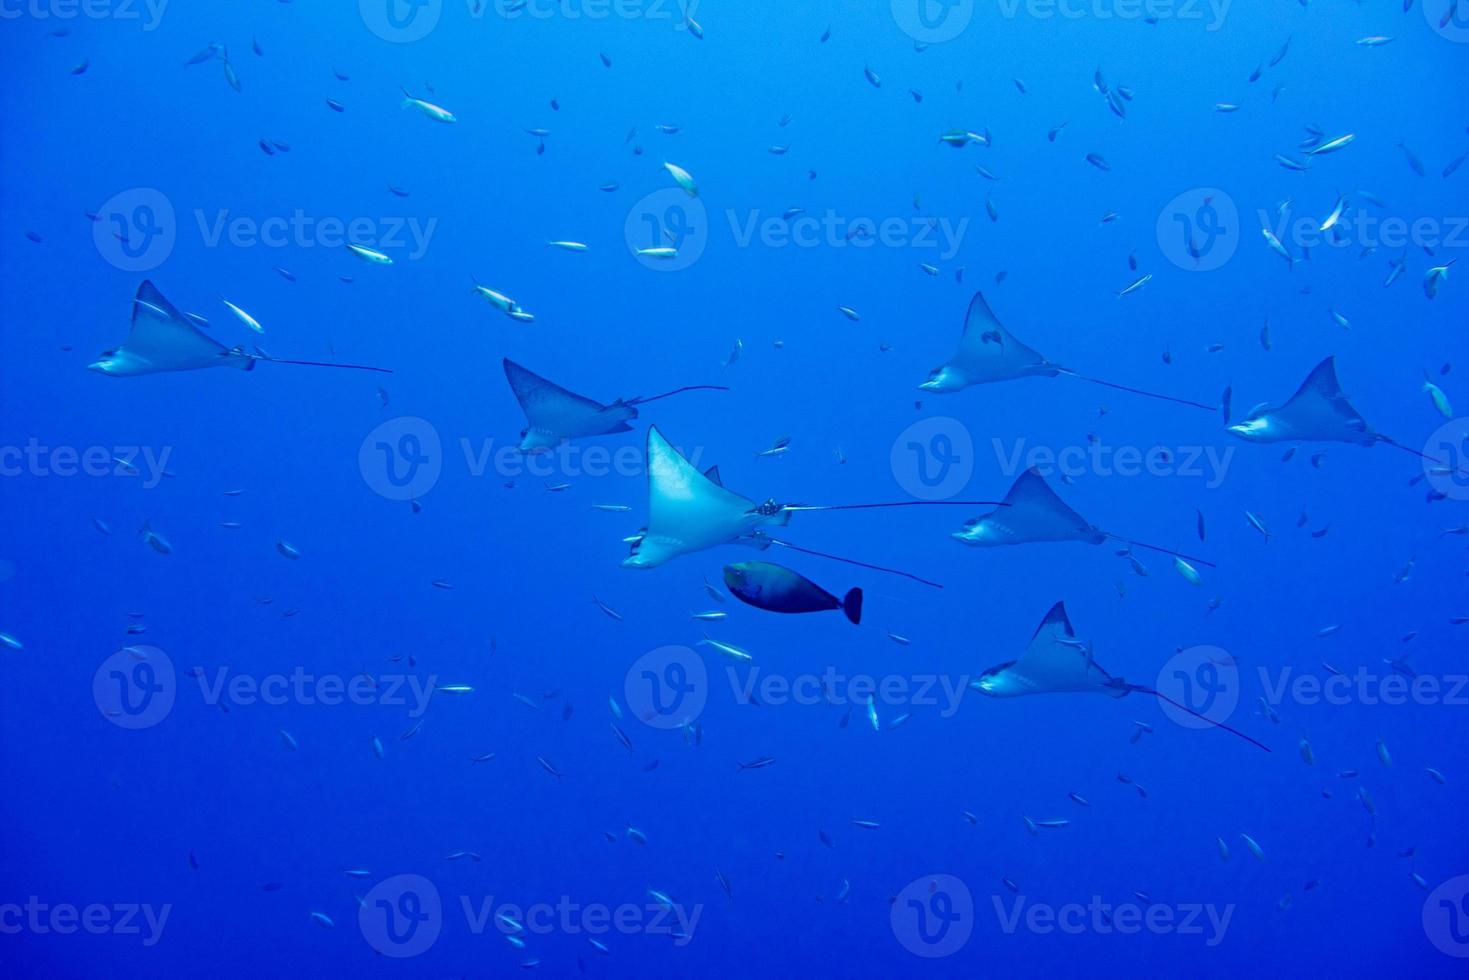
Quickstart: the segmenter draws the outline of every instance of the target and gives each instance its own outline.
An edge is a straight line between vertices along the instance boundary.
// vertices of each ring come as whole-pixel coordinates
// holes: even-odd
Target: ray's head
[[[1008,671],[1015,664],[1011,661],[996,666],[984,671],[979,677],[970,683],[970,687],[988,696],[997,697],[1013,696],[1016,692],[1014,685]]]
[[[134,369],[135,365],[133,359],[124,351],[120,349],[110,349],[101,353],[97,360],[88,365],[88,370],[111,376],[120,376],[135,373]]]
[[[522,453],[531,454],[549,453],[555,449],[560,442],[549,433],[537,428],[528,427],[520,431],[520,442],[518,448]]]
[[[978,547],[1000,543],[998,532],[988,517],[982,517],[967,520],[960,531],[953,532],[951,536],[962,543],[971,546]]]
[[[926,380],[918,386],[920,390],[942,393],[958,391],[967,386],[967,380],[961,371],[956,368],[951,364],[946,364],[932,370]]]
[[[1227,427],[1226,431],[1248,441],[1266,442],[1274,440],[1280,436],[1279,426],[1271,413],[1267,412],[1261,412]]]

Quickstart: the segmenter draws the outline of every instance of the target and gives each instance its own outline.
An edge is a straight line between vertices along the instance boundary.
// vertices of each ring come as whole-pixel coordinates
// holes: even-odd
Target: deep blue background
[[[1437,176],[1468,144],[1460,102],[1468,52],[1395,4],[1240,2],[1222,20],[1047,19],[980,9],[961,37],[917,53],[883,4],[706,4],[699,42],[667,17],[505,19],[450,3],[426,40],[389,44],[367,31],[354,4],[169,5],[155,31],[123,18],[4,20],[0,402],[4,445],[167,447],[174,477],[147,491],[135,479],[25,474],[4,478],[0,628],[26,645],[0,654],[1,900],[173,904],[158,946],[123,937],[0,935],[0,967],[33,975],[503,975],[529,954],[550,971],[616,975],[1236,975],[1256,971],[1460,975],[1425,939],[1415,869],[1433,886],[1465,870],[1464,706],[1279,705],[1279,727],[1254,715],[1257,667],[1381,669],[1405,632],[1424,673],[1463,671],[1464,539],[1438,533],[1467,521],[1462,500],[1425,504],[1418,462],[1390,448],[1329,447],[1320,467],[1232,439],[1207,415],[1060,380],[1032,380],[935,398],[914,386],[953,351],[968,296],[979,285],[1018,336],[1079,370],[1211,401],[1231,382],[1238,411],[1288,394],[1326,353],[1371,424],[1416,447],[1443,421],[1418,389],[1424,368],[1460,403],[1466,295],[1457,271],[1431,303],[1419,287],[1424,269],[1464,249],[1409,250],[1409,273],[1385,291],[1388,250],[1322,249],[1292,271],[1259,240],[1257,212],[1287,198],[1312,217],[1364,187],[1405,218],[1464,215],[1466,174]],[[513,442],[523,422],[498,365],[505,355],[599,400],[714,382],[735,390],[658,402],[643,414],[748,496],[828,502],[906,499],[888,456],[904,427],[933,413],[961,419],[977,445],[969,498],[997,497],[1009,484],[990,442],[1233,448],[1226,479],[1082,475],[1062,494],[1102,527],[1205,554],[1220,564],[1195,590],[1153,556],[1143,579],[1107,548],[1067,545],[971,552],[947,537],[971,511],[945,508],[797,517],[791,540],[939,578],[942,593],[807,558],[790,562],[834,591],[866,586],[870,629],[737,607],[712,635],[746,646],[766,672],[970,675],[1015,655],[1057,598],[1108,668],[1149,684],[1178,646],[1217,644],[1249,668],[1234,722],[1275,747],[1268,757],[1226,734],[1179,729],[1142,698],[967,699],[952,718],[920,706],[904,728],[877,733],[838,707],[736,705],[718,661],[700,749],[629,720],[632,756],[608,732],[606,700],[645,650],[700,638],[701,580],[748,553],[726,548],[640,574],[616,567],[644,514],[642,475],[516,481],[468,472],[458,440]],[[279,366],[114,380],[83,369],[122,338],[138,281],[99,255],[85,213],[138,186],[159,189],[179,213],[178,245],[149,278],[231,344],[253,341],[217,301],[222,294],[260,318],[272,353],[389,365],[392,378]],[[447,897],[641,904],[649,887],[705,907],[691,944],[613,934],[605,959],[574,935],[534,937],[525,955],[452,915],[433,950],[405,963],[377,957],[362,939],[347,867],[428,875]],[[181,667],[349,676],[405,669],[478,688],[469,698],[435,700],[415,739],[401,707],[207,706],[186,678],[171,716],[143,733],[113,727],[92,702],[91,675],[120,645],[141,639]],[[1152,899],[1236,905],[1227,937],[1213,949],[1196,936],[1004,935],[990,905],[1006,876],[1034,902]],[[436,221],[427,253],[376,269],[326,247],[207,247],[193,215],[221,210],[256,220],[286,214]],[[959,256],[945,262],[918,248],[738,248],[723,217],[796,206],[849,217],[970,219]],[[670,186],[664,158],[694,173],[713,228],[707,250],[686,270],[650,271],[629,255],[623,224],[642,195]],[[370,429],[398,414],[427,418],[445,442],[444,474],[417,514],[372,492],[357,462]],[[889,925],[889,899],[915,878],[956,874],[976,897],[975,936],[952,958],[926,962],[904,951]],[[1194,187],[1219,187],[1239,206],[1238,253],[1217,271],[1193,273],[1168,261],[1154,228],[1169,199]],[[1277,167],[1311,122],[1358,139],[1302,176]],[[518,325],[472,295],[471,276],[510,293],[538,317]],[[1137,93],[1124,123],[1090,87],[1096,67]],[[229,90],[218,62],[182,67],[209,40],[226,42],[244,91]],[[459,114],[453,127],[398,109],[400,85]],[[1370,823],[1342,769],[1359,768],[1377,803],[1377,846],[1366,847]],[[949,150],[935,136],[951,127],[991,130],[994,146]],[[1069,828],[1027,836],[1020,815],[1072,817]],[[1132,250],[1153,282],[1119,300]],[[133,534],[146,518],[175,546],[163,557]],[[1245,79],[1291,36],[1290,54],[1257,83]],[[602,838],[630,822],[648,833],[648,846]],[[794,440],[784,459],[754,457],[780,435]],[[1402,138],[1428,166],[1419,179],[1394,144]],[[559,237],[589,242],[585,256],[545,249]],[[1248,508],[1271,523],[1268,545],[1243,519]],[[763,755],[776,766],[737,774],[734,762]],[[1319,760],[1308,769],[1294,748],[1305,732]],[[539,712],[511,698],[559,691]],[[267,158],[260,137],[287,141],[292,152]],[[1259,840],[1268,860],[1252,861],[1237,833]],[[567,772],[559,784],[538,768],[540,754]],[[1384,770],[1372,748],[1381,737],[1397,762]],[[523,127],[550,128],[543,156]],[[1130,746],[1134,718],[1158,730]],[[124,638],[130,611],[149,632]]]

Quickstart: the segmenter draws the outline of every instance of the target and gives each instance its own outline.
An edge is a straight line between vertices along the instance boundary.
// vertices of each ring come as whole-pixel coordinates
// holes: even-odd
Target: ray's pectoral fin
[[[149,280],[140,284],[133,301],[129,337],[121,346],[105,351],[89,368],[115,377],[226,366],[248,371],[255,365],[252,357],[231,349],[207,335],[175,308]]]
[[[1334,357],[1327,357],[1316,366],[1289,400],[1278,408],[1267,405],[1259,406],[1240,422],[1227,427],[1227,431],[1249,441],[1272,442],[1288,440],[1338,442],[1369,446],[1384,439],[1371,430],[1366,421],[1350,402],[1341,387],[1335,368]]]
[[[947,363],[935,369],[919,387],[924,390],[936,392],[951,392],[976,384],[991,383],[1030,376],[1055,376],[1061,369],[1008,331],[990,308],[981,292],[976,292],[966,313],[963,332],[957,351]]]
[[[1040,542],[1076,541],[1094,544],[1103,542],[1107,536],[1063,501],[1034,467],[1018,476],[999,509],[967,521],[961,530],[952,535],[958,540],[971,546],[996,546]]]

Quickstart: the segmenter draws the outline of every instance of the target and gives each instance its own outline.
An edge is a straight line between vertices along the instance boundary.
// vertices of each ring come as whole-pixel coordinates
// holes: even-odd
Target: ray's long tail
[[[285,359],[266,355],[253,355],[255,359],[267,361],[273,363],[308,366],[360,370],[388,374],[392,374],[393,370],[378,367],[352,364]]]
[[[1180,710],[1207,723],[1211,726],[1222,729],[1237,736],[1267,752],[1272,751],[1269,747],[1250,736],[1226,724],[1214,720],[1175,701],[1171,698],[1154,689],[1142,685],[1130,684],[1129,690],[1154,696]]]
[[[789,511],[809,512],[828,511],[859,510],[919,506],[1009,506],[1001,501],[949,500],[912,500],[906,501],[829,505],[786,505],[783,509]]]
[[[1129,393],[1213,412],[1219,411],[1218,407],[1159,393],[1127,386],[1080,374],[1070,369],[1062,369],[1061,374],[1080,380]]]
[[[1153,545],[1109,533],[1107,536],[1112,540],[1131,546],[1167,555],[1211,568],[1218,567],[1214,562],[1171,549]]]
[[[933,588],[942,589],[944,585],[904,571],[834,555],[801,547],[780,539],[769,538],[770,543],[801,553],[859,567],[907,578]]]
[[[706,390],[727,391],[731,390],[726,386],[708,385],[695,385],[682,387],[659,395],[644,397],[636,397],[628,400],[624,403],[629,406],[642,404],[670,397],[687,391]]]

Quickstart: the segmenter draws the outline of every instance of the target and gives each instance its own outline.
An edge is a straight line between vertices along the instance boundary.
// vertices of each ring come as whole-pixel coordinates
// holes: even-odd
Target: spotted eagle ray
[[[972,385],[992,383],[1028,377],[1048,377],[1067,376],[1117,390],[1215,412],[1214,406],[1123,385],[1084,375],[1051,361],[1018,339],[1003,326],[988,305],[981,292],[976,292],[969,306],[959,347],[952,359],[931,372],[927,380],[919,385],[919,389],[939,393],[955,392]]]
[[[965,522],[963,529],[951,535],[965,544],[978,547],[989,547],[1030,543],[1076,541],[1092,544],[1101,544],[1109,540],[1162,553],[1212,567],[1212,562],[1165,548],[1123,537],[1103,530],[1087,521],[1060,498],[1035,468],[1030,468],[1018,477],[1004,499],[1004,507]]]
[[[1371,429],[1343,392],[1335,370],[1334,356],[1328,356],[1315,367],[1290,399],[1278,409],[1264,403],[1253,409],[1244,420],[1226,428],[1230,433],[1252,442],[1300,441],[1305,442],[1340,442],[1370,447],[1380,442],[1387,444],[1431,462],[1448,465]]]
[[[716,466],[701,474],[654,426],[650,426],[647,439],[649,506],[647,526],[627,539],[632,553],[622,563],[622,567],[644,569],[656,567],[682,555],[726,544],[740,544],[764,551],[773,545],[824,558],[905,577],[939,589],[943,586],[910,573],[806,549],[767,534],[765,528],[787,526],[793,512],[855,510],[935,504],[1005,506],[996,501],[911,501],[834,505],[781,504],[772,499],[760,504],[724,487]]]
[[[241,347],[227,347],[204,333],[168,301],[150,281],[145,280],[139,287],[133,302],[130,333],[123,345],[103,352],[88,368],[106,375],[122,377],[225,366],[247,371],[252,370],[259,361],[308,366],[329,367],[392,373],[387,369],[360,365],[283,359],[258,351],[247,351]]]
[[[688,391],[701,390],[728,391],[728,387],[712,385],[685,386],[659,395],[618,400],[605,405],[570,391],[505,358],[503,365],[508,382],[527,419],[527,426],[521,433],[520,451],[530,453],[550,450],[566,440],[632,431],[629,422],[639,417],[636,406]]]
[[[1268,752],[1269,747],[1236,729],[1207,717],[1175,701],[1153,688],[1128,682],[1121,677],[1113,675],[1096,663],[1091,646],[1077,639],[1062,602],[1057,602],[1046,615],[1019,659],[1002,663],[983,672],[969,686],[991,697],[1004,698],[1053,693],[1099,693],[1118,699],[1134,692],[1152,695],[1182,711],[1238,736]]]

